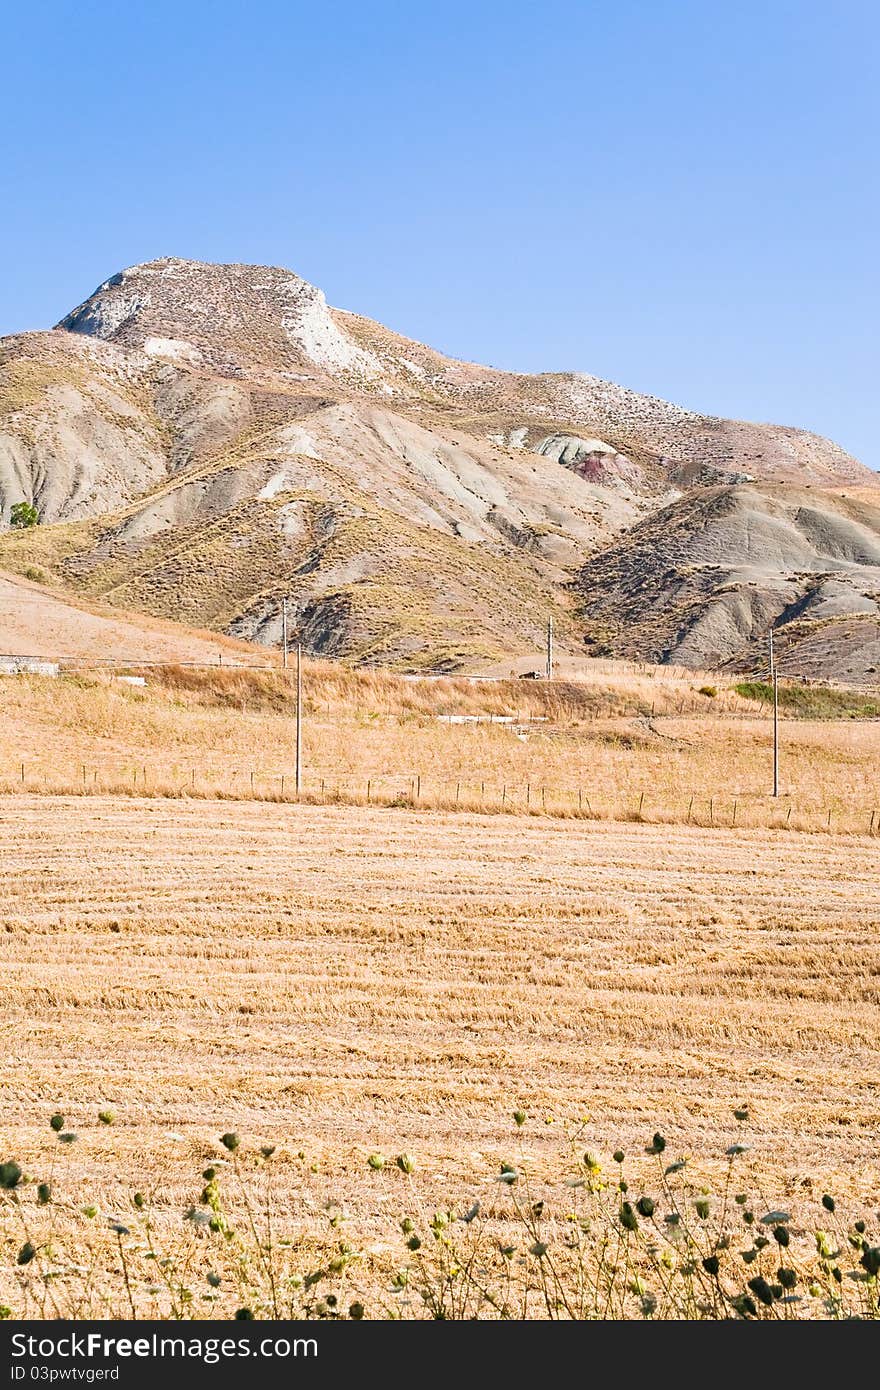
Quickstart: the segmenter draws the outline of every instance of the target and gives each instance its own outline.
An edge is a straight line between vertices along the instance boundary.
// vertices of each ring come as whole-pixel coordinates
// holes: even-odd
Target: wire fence
[[[297,790],[294,770],[243,766],[213,770],[200,765],[140,763],[96,764],[87,762],[62,768],[57,763],[24,763],[0,773],[0,795],[29,794],[199,799],[295,804],[391,807],[426,812],[469,812],[482,814],[685,825],[733,829],[776,829],[817,833],[880,836],[880,806],[853,806],[842,796],[826,803],[783,793],[778,798],[755,790],[715,796],[702,788],[679,787],[672,796],[652,788],[624,790],[534,782],[440,778],[419,773],[379,774],[310,771]]]

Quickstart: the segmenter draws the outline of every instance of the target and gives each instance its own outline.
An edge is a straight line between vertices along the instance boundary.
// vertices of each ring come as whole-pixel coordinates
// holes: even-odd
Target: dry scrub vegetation
[[[20,794],[0,801],[0,914],[5,1061],[2,1078],[3,1250],[0,1301],[14,1315],[219,1316],[303,1313],[321,1316],[866,1316],[876,1312],[878,1009],[879,844],[872,839],[369,808]]]
[[[304,795],[305,799],[620,819],[876,833],[880,830],[880,724],[855,716],[867,709],[863,697],[851,696],[845,720],[782,718],[781,799],[769,798],[771,726],[759,699],[747,699],[715,680],[609,663],[590,680],[542,682],[471,682],[464,679],[416,680],[309,662],[304,673]],[[0,681],[0,788],[7,791],[77,791],[291,800],[294,794],[295,688],[291,673],[164,667],[146,672],[147,687],[133,687],[102,673],[69,674],[56,681],[22,677]]]

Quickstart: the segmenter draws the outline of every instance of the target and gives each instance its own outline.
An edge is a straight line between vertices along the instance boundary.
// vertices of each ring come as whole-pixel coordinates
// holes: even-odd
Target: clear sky
[[[286,265],[322,287],[331,303],[366,314],[453,355],[516,370],[586,370],[710,413],[795,424],[830,435],[874,467],[880,467],[878,223],[880,219],[880,5],[874,0],[471,0],[302,4],[295,0],[44,0],[2,8],[3,85],[0,127],[0,334],[51,325],[120,267],[162,255]]]

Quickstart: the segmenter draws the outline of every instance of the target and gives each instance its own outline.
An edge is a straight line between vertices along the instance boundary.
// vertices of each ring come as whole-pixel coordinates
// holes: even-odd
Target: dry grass
[[[745,826],[782,825],[794,830],[867,832],[880,830],[880,726],[874,721],[782,720],[781,799],[769,797],[771,726],[758,705],[719,685],[715,697],[699,694],[705,680],[611,665],[591,679],[562,682],[469,682],[461,678],[421,681],[310,662],[305,670],[304,793],[310,799],[417,803],[422,806]],[[289,799],[294,793],[295,697],[291,673],[166,669],[148,672],[145,690],[96,674],[69,675],[57,681],[17,678],[0,682],[0,787],[8,791],[48,790]],[[436,716],[462,715],[473,722],[443,723]]]
[[[3,1154],[42,1176],[50,1113],[60,1109],[81,1138],[58,1157],[53,1180],[73,1201],[55,1214],[57,1241],[72,1234],[98,1285],[119,1288],[117,1259],[105,1223],[126,1215],[133,1191],[157,1189],[156,1229],[171,1228],[198,1197],[200,1170],[218,1152],[217,1135],[234,1128],[251,1144],[277,1144],[278,1231],[297,1228],[303,1268],[327,1237],[325,1201],[345,1209],[347,1238],[366,1254],[358,1279],[377,1308],[399,1255],[398,1217],[416,1197],[366,1166],[370,1152],[413,1154],[424,1207],[477,1198],[502,1218],[505,1198],[490,1176],[511,1153],[510,1112],[519,1105],[532,1116],[521,1156],[558,1202],[570,1200],[552,1165],[563,1118],[588,1116],[583,1146],[637,1152],[659,1125],[672,1155],[708,1155],[704,1180],[716,1185],[724,1165],[713,1161],[737,1136],[731,1105],[749,1103],[756,1181],[790,1207],[794,1224],[822,1219],[817,1198],[827,1189],[871,1207],[880,1201],[877,1149],[878,845],[864,839],[320,807],[23,796],[0,801],[0,882],[5,1050],[0,1121]],[[20,1236],[9,1210],[1,1301],[20,1312],[30,1275],[13,1264]],[[96,1121],[102,1109],[115,1112],[112,1127]]]

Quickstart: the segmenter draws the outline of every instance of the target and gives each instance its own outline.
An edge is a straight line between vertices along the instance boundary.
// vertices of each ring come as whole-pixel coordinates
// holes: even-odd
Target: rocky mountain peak
[[[128,268],[110,277],[58,324],[58,328],[104,339],[157,356],[227,369],[286,370],[304,367],[331,374],[350,373],[367,378],[380,374],[380,364],[352,340],[336,323],[322,291],[289,269],[239,264],[217,265],[169,256]]]

